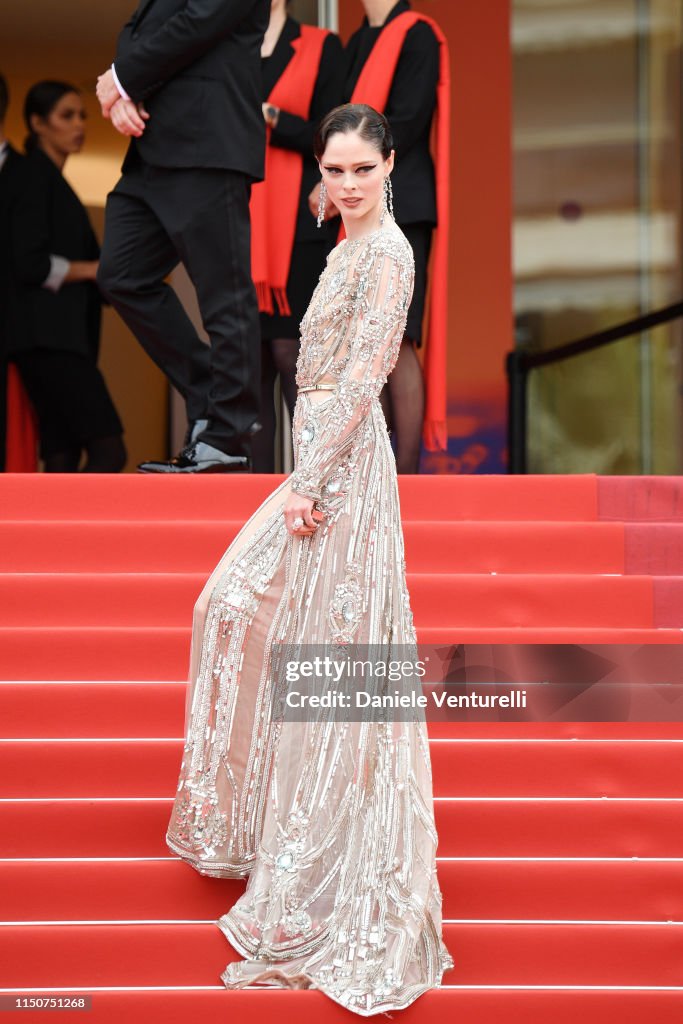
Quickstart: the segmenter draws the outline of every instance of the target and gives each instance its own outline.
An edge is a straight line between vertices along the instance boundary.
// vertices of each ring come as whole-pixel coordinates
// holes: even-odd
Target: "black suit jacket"
[[[243,172],[256,181],[264,176],[265,127],[261,105],[260,48],[269,18],[271,0],[143,0],[119,36],[115,61],[116,72],[123,89],[135,102],[144,101],[150,116],[142,136],[132,140],[123,170],[138,156],[151,165],[173,168],[221,168]]]
[[[435,109],[439,69],[439,43],[431,27],[424,22],[419,22],[407,32],[391,87],[385,112],[393,133],[396,155],[395,169],[392,175],[395,214],[398,225],[422,222],[436,223],[436,198],[434,168],[430,150],[430,128]],[[382,29],[370,27],[365,19],[363,25],[349,40],[346,49],[345,101],[349,101],[364,65]],[[399,0],[389,13],[384,25],[411,8],[408,0]]]
[[[330,32],[323,45],[320,67],[312,96],[309,119],[301,118],[282,109],[271,135],[271,145],[296,151],[303,155],[302,185],[300,194],[296,236],[297,241],[322,241],[329,235],[332,241],[338,230],[338,219],[318,230],[315,219],[308,206],[308,196],[320,177],[318,164],[313,155],[313,140],[319,122],[330,110],[342,102],[343,56],[341,43],[337,36]],[[271,55],[263,60],[263,89],[262,96],[264,103],[286,69],[295,53],[291,43],[301,35],[301,25],[292,18],[287,18],[281,34]]]
[[[4,357],[10,339],[16,331],[16,283],[11,252],[12,246],[11,224],[12,212],[20,194],[25,175],[24,166],[24,158],[12,146],[8,146],[6,159],[0,172],[0,358]]]
[[[11,222],[11,256],[17,281],[17,327],[8,341],[8,351],[12,354],[40,347],[75,352],[97,359],[100,337],[101,299],[96,284],[88,282],[64,283],[56,293],[42,286],[50,271],[50,255],[60,255],[71,261],[99,259],[99,246],[85,208],[56,166],[40,149],[35,149],[24,161],[22,190],[13,207]]]

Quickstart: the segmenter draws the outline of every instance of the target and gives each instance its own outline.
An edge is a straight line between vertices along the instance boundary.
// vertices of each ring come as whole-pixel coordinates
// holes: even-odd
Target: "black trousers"
[[[165,373],[186,401],[188,419],[209,418],[209,426],[199,438],[230,454],[249,454],[249,437],[259,412],[260,344],[258,305],[251,275],[249,198],[250,180],[239,172],[213,169],[173,169],[154,167],[138,161],[120,180],[107,199],[104,240],[98,275],[99,286],[150,356]],[[203,323],[210,339],[210,348],[200,338],[175,293],[163,279],[182,261],[195,287]]]

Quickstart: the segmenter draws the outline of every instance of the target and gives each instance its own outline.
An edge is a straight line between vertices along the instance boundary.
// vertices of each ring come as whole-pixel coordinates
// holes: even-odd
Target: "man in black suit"
[[[6,452],[6,435],[7,345],[10,333],[16,328],[13,320],[16,310],[14,299],[14,280],[10,257],[10,233],[11,211],[19,195],[23,178],[22,167],[24,158],[5,139],[4,126],[9,100],[9,90],[5,79],[0,73],[0,471],[4,471]]]
[[[139,469],[149,472],[218,472],[250,469],[250,436],[259,428],[260,334],[257,301],[251,275],[249,203],[251,183],[263,177],[265,144],[260,75],[260,47],[269,20],[270,0],[143,0],[120,34],[113,67],[98,79],[97,93],[104,113],[121,133],[132,137],[120,180],[108,198],[98,284],[152,358],[185,398],[189,424],[185,448],[169,462],[144,462]],[[202,342],[172,289],[163,280],[178,262],[183,262],[195,286],[204,325],[210,337],[210,349]]]

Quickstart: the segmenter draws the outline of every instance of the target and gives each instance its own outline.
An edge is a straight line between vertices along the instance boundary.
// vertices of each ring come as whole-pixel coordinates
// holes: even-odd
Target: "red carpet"
[[[91,1022],[224,1022],[228,1020],[349,1021],[349,1015],[316,992],[226,992],[217,976],[234,955],[213,921],[229,907],[244,883],[204,878],[169,854],[164,837],[179,765],[192,605],[205,579],[245,519],[278,481],[278,477],[176,479],[15,475],[0,477],[0,901],[0,993],[92,993]],[[443,990],[430,993],[400,1015],[401,1020],[552,1023],[672,1024],[683,1019],[683,731],[680,723],[467,722],[430,725],[446,940],[456,962]],[[399,478],[411,599],[421,641],[445,643],[681,643],[683,622],[683,481],[669,478],[501,477]],[[83,1020],[83,1011],[60,1011],[60,1018]],[[45,1011],[21,1011],[33,1020]]]

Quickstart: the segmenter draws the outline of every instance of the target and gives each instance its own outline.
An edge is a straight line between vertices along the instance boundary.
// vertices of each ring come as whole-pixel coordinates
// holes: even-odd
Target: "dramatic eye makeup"
[[[374,170],[377,166],[377,163],[372,165],[360,165],[354,169],[355,173],[368,173]],[[336,166],[330,165],[323,165],[326,172],[332,175],[342,173],[342,169]]]

